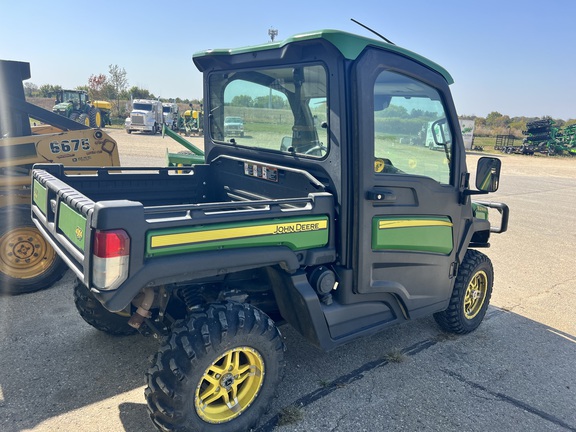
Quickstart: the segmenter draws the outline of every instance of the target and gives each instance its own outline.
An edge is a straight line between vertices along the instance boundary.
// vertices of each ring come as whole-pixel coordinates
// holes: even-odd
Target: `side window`
[[[374,90],[374,167],[375,173],[390,174],[406,174],[427,176],[443,184],[450,184],[450,158],[452,147],[452,140],[446,114],[439,93],[432,87],[406,76],[385,70],[378,77],[375,83]]]

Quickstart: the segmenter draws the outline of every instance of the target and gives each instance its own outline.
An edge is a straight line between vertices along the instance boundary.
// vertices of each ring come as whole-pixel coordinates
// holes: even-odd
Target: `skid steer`
[[[32,292],[48,287],[61,278],[67,269],[66,265],[35,227],[30,218],[30,171],[35,162],[58,162],[68,166],[118,166],[120,162],[116,142],[102,130],[93,128],[26,102],[22,81],[30,78],[30,64],[25,62],[0,60],[0,294],[18,294]]]

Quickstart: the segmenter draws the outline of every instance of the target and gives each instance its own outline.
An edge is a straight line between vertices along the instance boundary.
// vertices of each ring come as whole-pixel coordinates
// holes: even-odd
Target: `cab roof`
[[[230,49],[211,49],[198,52],[193,55],[193,58],[197,58],[209,56],[222,56],[240,54],[281,48],[287,45],[301,41],[319,39],[323,39],[334,45],[343,56],[347,59],[352,60],[356,59],[367,46],[372,46],[399,54],[418,62],[442,75],[450,85],[455,81],[446,69],[434,62],[418,54],[406,49],[390,43],[380,40],[373,39],[337,30],[325,29],[293,35],[285,40],[257,45]]]

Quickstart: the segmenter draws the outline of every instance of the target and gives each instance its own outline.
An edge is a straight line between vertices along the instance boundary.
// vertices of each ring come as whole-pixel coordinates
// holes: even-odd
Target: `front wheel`
[[[282,375],[284,364],[283,356],[284,346],[280,332],[269,317],[261,311],[247,304],[229,302],[209,305],[203,313],[195,314],[186,320],[175,323],[172,334],[159,349],[146,376],[148,385],[145,392],[151,419],[161,431],[187,431],[239,432],[250,430],[263,415],[272,399]]]
[[[90,127],[90,119],[88,115],[89,114],[84,113],[79,115],[77,122],[78,121],[80,123],[85,125],[86,126]]]
[[[448,308],[444,311],[434,314],[434,318],[443,330],[454,333],[463,334],[474,331],[481,323],[486,313],[491,296],[494,276],[492,263],[487,256],[475,250],[468,250],[459,269]]]

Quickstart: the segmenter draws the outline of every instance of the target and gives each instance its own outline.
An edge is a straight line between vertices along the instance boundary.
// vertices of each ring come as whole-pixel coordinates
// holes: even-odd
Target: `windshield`
[[[323,66],[315,65],[211,74],[210,79],[210,132],[213,140],[238,146],[263,149],[317,158],[324,157],[328,150],[327,117],[327,77]]]
[[[64,91],[62,94],[62,102],[66,102],[79,103],[80,101],[80,93],[76,92]]]
[[[133,105],[133,109],[135,110],[152,111],[152,106],[151,104],[141,103],[134,103]]]

